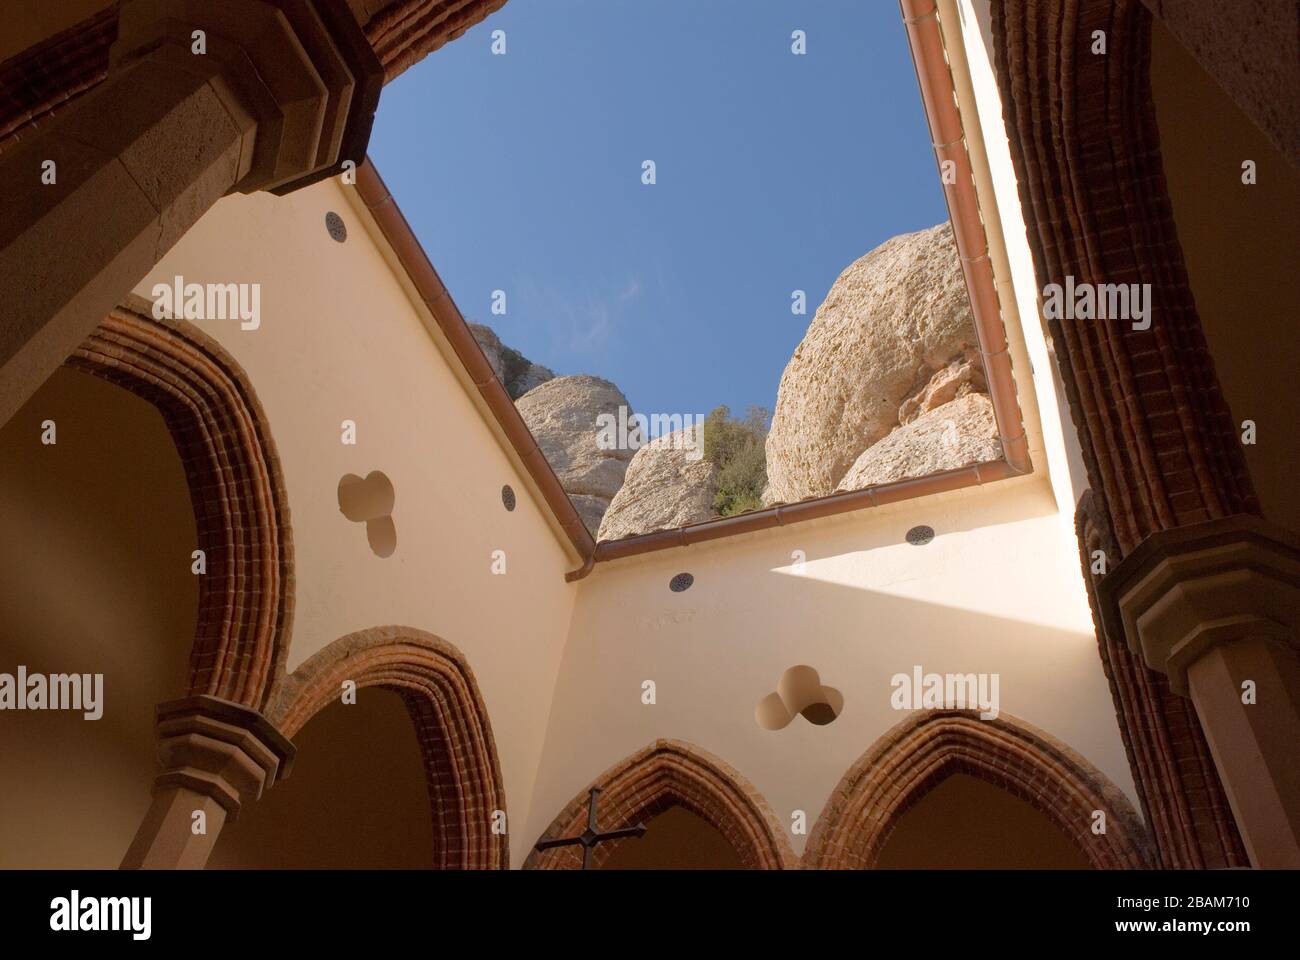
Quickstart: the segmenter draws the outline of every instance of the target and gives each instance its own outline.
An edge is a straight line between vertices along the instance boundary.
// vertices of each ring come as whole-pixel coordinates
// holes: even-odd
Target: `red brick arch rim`
[[[601,788],[598,825],[603,832],[642,823],[677,805],[699,816],[723,834],[748,869],[794,869],[799,862],[776,815],[758,790],[730,765],[687,741],[661,739],[614,765],[573,798],[538,840],[579,835],[586,827],[589,792],[594,785]],[[580,848],[570,846],[540,853],[534,849],[524,863],[524,869],[575,869],[581,866]],[[597,868],[623,840],[595,846],[592,865]]]
[[[382,626],[345,635],[311,657],[278,684],[267,717],[284,735],[292,737],[318,712],[341,697],[344,681],[354,681],[358,690],[381,687],[401,695],[411,718],[424,761],[435,841],[435,865],[442,869],[509,869],[508,838],[504,832],[493,833],[495,811],[507,811],[504,784],[487,709],[466,658],[455,646],[428,632],[405,626]]]
[[[1188,278],[1167,187],[1150,77],[1152,12],[1163,19],[1162,5],[1151,0],[1001,0],[990,5],[991,45],[1011,157],[1038,283],[1151,283],[1151,329],[1067,317],[1047,321],[1091,488],[1090,509],[1107,538],[1110,561],[1116,562],[1157,531],[1260,510],[1233,417],[1219,385]],[[1242,867],[1248,859],[1194,707],[1169,689],[1166,679],[1129,654],[1126,641],[1099,630],[1099,644],[1137,785],[1165,868]],[[1091,53],[1097,29],[1106,34],[1106,55]],[[1095,590],[1086,556],[1083,574]]]
[[[810,835],[802,863],[809,869],[861,869],[874,867],[885,844],[903,814],[944,779],[956,773],[970,774],[1021,798],[1043,813],[1077,845],[1094,868],[1148,868],[1152,862],[1147,834],[1140,817],[1124,795],[1084,758],[1040,729],[1004,713],[994,720],[981,720],[975,712],[957,710],[933,710],[914,713],[882,736],[852,767],[837,786]],[[1095,810],[1105,812],[1106,833],[1099,835],[1092,832]]]
[[[206,694],[260,710],[285,663],[293,611],[293,549],[286,490],[269,424],[248,378],[237,362],[217,343],[185,320],[153,320],[146,304],[131,297],[131,306],[115,309],[67,360],[66,365],[118,385],[154,405],[161,414],[183,464],[196,522],[197,548],[205,552],[207,572],[200,576],[197,627],[191,650],[190,695]]]

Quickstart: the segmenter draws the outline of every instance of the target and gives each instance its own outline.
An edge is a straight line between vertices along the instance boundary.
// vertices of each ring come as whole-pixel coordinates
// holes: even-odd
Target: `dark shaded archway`
[[[243,369],[222,347],[191,324],[181,320],[153,320],[140,309],[115,309],[66,361],[67,365],[114,383],[152,403],[160,411],[184,466],[197,526],[197,548],[205,553],[206,572],[199,577],[199,616],[191,653],[190,695],[206,694],[262,711],[275,677],[282,671],[289,643],[293,592],[292,541],[286,491],[268,421]]]
[[[368,629],[338,639],[306,661],[280,684],[267,717],[290,738],[316,713],[341,698],[344,681],[353,681],[357,689],[380,686],[401,695],[414,726],[424,762],[432,815],[435,865],[442,869],[507,869],[510,861],[506,833],[494,831],[494,820],[504,824],[505,793],[490,722],[476,682],[464,656],[452,645],[431,634],[411,627],[388,626]]]
[[[710,824],[726,838],[745,866],[752,869],[791,869],[798,862],[775,814],[757,790],[733,768],[694,745],[674,740],[659,740],[612,767],[571,800],[543,834],[543,838],[576,836],[586,827],[590,786],[601,787],[599,827],[604,831],[626,828],[678,805]],[[573,869],[581,867],[582,857],[577,847],[562,847],[539,853],[534,849],[525,862],[525,869]],[[621,841],[595,846],[592,863],[598,867]]]
[[[379,686],[361,691],[352,704],[334,700],[312,717],[295,736],[292,774],[242,809],[237,820],[226,822],[204,868],[373,869],[429,869],[435,866],[436,846],[421,748],[403,697]]]
[[[874,867],[885,842],[903,814],[947,777],[960,772],[980,779],[1021,798],[1048,817],[1097,868],[1144,868],[1150,866],[1145,830],[1138,815],[1121,792],[1083,758],[1047,734],[1004,713],[994,720],[981,720],[977,713],[958,710],[918,711],[883,735],[853,766],[837,786],[810,835],[802,862],[809,869],[861,869]],[[1105,815],[1105,833],[1093,833],[1097,810]]]

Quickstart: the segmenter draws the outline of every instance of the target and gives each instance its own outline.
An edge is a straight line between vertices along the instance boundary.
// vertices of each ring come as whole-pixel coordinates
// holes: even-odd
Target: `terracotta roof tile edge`
[[[356,189],[379,230],[388,243],[513,449],[540,492],[555,519],[579,555],[588,561],[595,553],[595,543],[504,387],[494,373],[484,353],[371,160],[367,159],[357,170]]]
[[[612,541],[601,541],[597,544],[594,562],[605,561],[788,525],[993,482],[1021,475],[1004,460],[995,460],[908,479],[772,507],[728,517],[724,517]],[[589,564],[567,575],[568,580],[583,579],[594,564]]]

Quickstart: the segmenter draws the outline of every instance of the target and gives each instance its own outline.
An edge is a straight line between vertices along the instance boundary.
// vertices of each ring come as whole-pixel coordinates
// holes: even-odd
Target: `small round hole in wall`
[[[907,542],[915,546],[923,546],[928,544],[935,538],[935,531],[931,527],[924,525],[920,525],[912,528],[907,532],[906,537]]]
[[[517,502],[515,493],[510,485],[504,485],[501,489],[501,497],[503,505],[508,512],[512,512],[516,507]]]
[[[347,240],[347,228],[341,216],[330,210],[325,217],[325,224],[330,237],[341,244]]]
[[[689,573],[684,572],[676,575],[670,580],[669,587],[672,592],[684,592],[692,586],[694,581],[693,575]]]

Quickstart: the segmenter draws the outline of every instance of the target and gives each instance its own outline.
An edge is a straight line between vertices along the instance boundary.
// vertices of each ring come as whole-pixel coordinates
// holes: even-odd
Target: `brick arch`
[[[344,680],[355,681],[357,688],[382,687],[402,696],[416,732],[424,762],[430,798],[437,866],[442,869],[506,869],[510,866],[507,836],[492,833],[494,811],[506,811],[505,791],[489,717],[474,676],[463,654],[455,646],[425,631],[400,625],[367,629],[339,638],[311,657],[279,684],[267,718],[288,737],[293,737],[313,715],[339,698]]]
[[[1140,818],[1123,794],[1085,759],[1041,730],[1004,713],[994,720],[982,720],[972,711],[944,709],[916,712],[887,732],[855,763],[833,791],[812,832],[802,862],[810,869],[871,869],[900,818],[931,789],[952,774],[962,773],[977,777],[1030,803],[1068,836],[1096,868],[1144,868],[1150,865],[1146,833]],[[1091,833],[1094,810],[1106,811],[1107,832],[1099,836]]]
[[[1153,324],[1144,332],[1127,325],[1066,318],[1046,320],[1091,487],[1090,508],[1111,542],[1108,557],[1112,567],[1147,536],[1173,527],[1260,510],[1234,423],[1218,382],[1187,277],[1166,184],[1150,82],[1151,0],[1066,0],[1051,5],[1031,0],[1000,0],[990,6],[993,58],[1028,241],[1039,283],[1151,283]],[[1182,868],[1241,866],[1249,863],[1192,702],[1172,693],[1165,678],[1129,654],[1124,637],[1107,637],[1101,628],[1099,644],[1121,727],[1127,733],[1136,788],[1151,819],[1162,866]],[[1106,31],[1107,54],[1090,52],[1094,30]]]
[[[731,766],[698,747],[682,741],[661,739],[616,764],[577,794],[538,839],[579,835],[587,824],[589,789],[600,786],[599,825],[601,830],[621,829],[651,818],[674,806],[679,806],[702,818],[725,836],[746,867],[753,869],[793,869],[798,862],[777,816],[756,788]],[[581,856],[576,847],[563,847],[540,853],[533,850],[525,862],[524,869],[573,869],[581,866]],[[593,850],[592,866],[600,866],[620,841],[597,845]]]
[[[205,552],[207,573],[199,578],[198,624],[191,652],[190,695],[206,694],[261,710],[275,679],[284,670],[293,610],[292,540],[284,481],[267,419],[243,369],[213,340],[184,320],[156,320],[125,306],[112,312],[66,361],[66,365],[116,384],[146,400],[159,409],[183,464],[196,521],[197,547]]]

